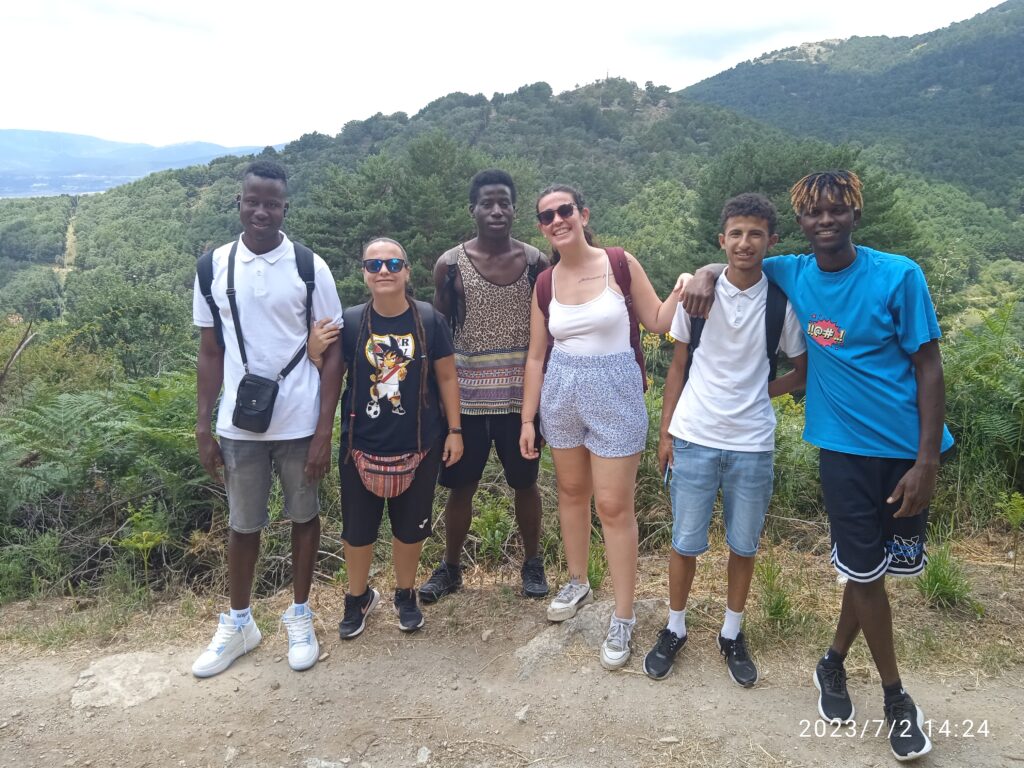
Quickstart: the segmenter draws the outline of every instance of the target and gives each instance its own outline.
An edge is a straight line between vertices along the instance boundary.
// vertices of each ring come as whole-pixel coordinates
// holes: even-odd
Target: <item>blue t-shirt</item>
[[[763,264],[764,273],[786,293],[807,336],[808,366],[804,439],[818,447],[863,456],[916,459],[920,432],[915,371],[911,356],[924,344],[941,335],[925,279],[919,266],[908,258],[858,246],[855,261],[840,272],[821,271],[813,254],[790,255],[767,258]],[[941,452],[951,447],[954,439],[944,425]]]

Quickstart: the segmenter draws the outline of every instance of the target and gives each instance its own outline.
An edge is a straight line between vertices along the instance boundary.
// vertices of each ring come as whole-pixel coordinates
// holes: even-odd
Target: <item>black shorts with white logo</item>
[[[492,443],[503,468],[506,481],[511,489],[518,490],[529,488],[537,482],[540,459],[525,459],[521,453],[519,443],[521,428],[521,414],[515,413],[493,415],[462,415],[462,421],[464,453],[460,461],[450,467],[441,467],[439,485],[449,489],[463,488],[480,481],[489,457]]]
[[[370,545],[377,541],[384,508],[386,503],[393,536],[402,543],[411,544],[421,542],[431,535],[433,502],[443,445],[439,442],[429,450],[420,463],[410,485],[403,493],[390,499],[378,497],[366,489],[352,460],[344,461],[346,446],[343,442],[339,464],[341,495],[341,509],[343,525],[342,539],[350,545],[358,547]]]
[[[832,546],[831,561],[838,572],[851,580],[864,583],[872,582],[888,574],[896,576],[914,576],[920,574],[927,562],[926,541],[928,509],[912,517],[894,518],[894,513],[901,507],[902,499],[890,505],[887,500],[903,476],[914,464],[914,460],[871,457],[861,456],[821,449],[819,460],[821,485],[829,520]]]

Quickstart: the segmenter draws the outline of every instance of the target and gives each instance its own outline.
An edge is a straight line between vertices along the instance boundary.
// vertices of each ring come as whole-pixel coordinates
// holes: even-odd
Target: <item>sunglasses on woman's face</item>
[[[563,221],[571,218],[576,207],[573,203],[566,203],[554,209],[547,209],[536,214],[537,220],[544,226],[550,225],[554,220],[556,212]]]
[[[396,258],[382,259],[377,258],[371,259],[366,259],[362,261],[363,268],[368,272],[375,274],[380,272],[382,268],[386,266],[388,273],[398,273],[408,265],[404,259],[395,257]]]

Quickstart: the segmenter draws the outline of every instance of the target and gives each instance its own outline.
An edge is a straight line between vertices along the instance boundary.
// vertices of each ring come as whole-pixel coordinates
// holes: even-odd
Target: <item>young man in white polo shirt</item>
[[[769,283],[762,273],[762,262],[769,247],[778,242],[776,210],[769,200],[758,194],[742,194],[728,201],[721,214],[720,246],[726,253],[728,266],[716,283],[716,301],[700,332],[689,366],[692,332],[697,326],[680,306],[670,331],[675,341],[673,359],[665,382],[658,457],[663,472],[672,474],[673,533],[669,567],[670,609],[667,625],[644,661],[644,672],[654,679],[664,678],[672,669],[674,657],[686,642],[685,608],[696,569],[696,558],[708,549],[708,528],[718,491],[722,491],[727,544],[729,548],[727,608],[718,644],[734,682],[747,688],[756,683],[758,675],[741,630],[742,616],[752,578],[758,542],[772,493],[775,415],[769,399],[801,387],[806,375],[806,345],[796,316],[781,292],[769,299]],[[772,381],[775,355],[780,348],[790,360],[794,370]]]
[[[230,614],[222,614],[212,642],[191,667],[194,675],[205,678],[217,674],[261,642],[261,635],[250,613],[251,588],[260,544],[260,530],[269,523],[268,503],[273,471],[280,479],[284,501],[283,515],[291,520],[294,602],[283,615],[289,642],[288,661],[293,670],[307,669],[315,664],[320,654],[308,601],[320,532],[317,485],[330,466],[332,425],[340,391],[342,367],[338,344],[326,348],[320,372],[307,357],[307,285],[299,273],[295,247],[280,229],[288,208],[286,174],[276,162],[256,161],[246,169],[238,205],[243,232],[239,239],[213,251],[211,293],[223,333],[223,346],[219,343],[213,311],[202,293],[197,273],[193,307],[194,323],[200,327],[196,437],[201,462],[210,475],[226,485],[229,510],[229,540],[228,555]],[[241,329],[249,372],[279,382],[269,427],[260,432],[236,426],[234,414],[239,383],[246,372],[235,326],[236,319]],[[312,318],[342,324],[342,309],[333,277],[324,260],[313,254]],[[230,261],[233,265],[237,319],[227,294]],[[220,443],[211,434],[212,410],[223,385],[215,431]],[[301,356],[293,368],[280,378],[296,355]]]

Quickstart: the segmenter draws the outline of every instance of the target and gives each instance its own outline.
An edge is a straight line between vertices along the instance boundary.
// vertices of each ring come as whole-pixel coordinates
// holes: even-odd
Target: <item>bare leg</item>
[[[568,564],[570,577],[583,581],[587,580],[591,523],[590,503],[593,492],[591,477],[590,453],[583,447],[569,449],[551,449],[555,469],[558,492],[558,504],[563,543]]]
[[[479,483],[473,483],[472,485],[450,490],[445,509],[445,526],[446,546],[444,560],[451,565],[456,565],[460,563],[462,550],[470,528],[472,513],[472,501]]]
[[[851,598],[853,607],[876,666],[883,686],[890,685],[900,679],[895,652],[892,631],[891,610],[886,590],[884,576],[872,582],[865,584],[849,581],[845,590]]]
[[[250,606],[253,579],[260,546],[260,532],[242,533],[230,529],[228,552],[229,586],[230,605],[232,609],[242,610]]]
[[[684,556],[672,549],[670,556],[669,567],[669,577],[670,609],[676,611],[681,611],[686,608],[688,597],[695,576],[697,557]]]
[[[356,596],[363,595],[367,590],[369,573],[373,557],[373,544],[356,547],[344,541],[344,552],[347,569],[348,587],[349,594]]]
[[[525,559],[533,558],[538,555],[541,530],[542,510],[540,493],[536,483],[527,488],[515,490],[515,515],[523,544]]]
[[[615,597],[615,615],[625,620],[634,617],[634,604],[638,551],[638,529],[635,512],[635,482],[641,454],[631,456],[620,458],[604,458],[591,455],[591,468],[597,512],[602,525],[606,551]]]
[[[321,527],[319,515],[305,523],[292,523],[292,559],[294,600],[295,604],[302,604],[308,601],[315,565],[318,553]]]
[[[415,580],[422,548],[422,542],[411,543],[404,543],[393,537],[393,566],[395,573],[396,587],[400,589],[412,589],[415,585]]]
[[[744,557],[730,551],[727,569],[728,586],[727,597],[727,607],[734,612],[743,613],[754,571],[755,557]]]
[[[844,590],[841,611],[834,639],[831,648],[844,656],[849,650],[860,631],[860,622],[855,611],[852,597],[849,582]]]

